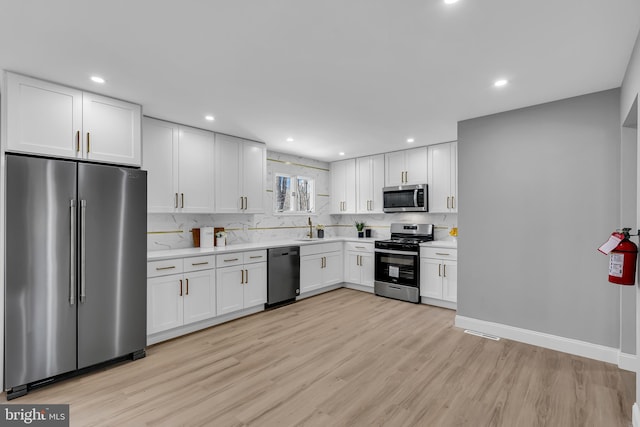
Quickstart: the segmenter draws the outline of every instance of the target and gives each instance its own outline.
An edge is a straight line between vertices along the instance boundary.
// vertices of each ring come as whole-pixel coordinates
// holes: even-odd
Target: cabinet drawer
[[[177,259],[172,259],[157,261],[151,261],[147,263],[147,277],[152,277],[168,275],[173,274],[178,274],[183,272],[183,258]]]
[[[222,268],[230,266],[239,265],[243,264],[243,255],[242,251],[237,253],[233,253],[222,255],[216,255],[216,265],[218,268]]]
[[[457,249],[439,248],[424,248],[424,247],[420,249],[420,256],[428,258],[449,259],[453,260],[457,259]]]
[[[362,252],[373,253],[374,251],[374,244],[372,243],[364,243],[346,242],[345,245],[345,250],[347,251]]]
[[[255,250],[257,251],[253,251],[245,252],[243,255],[244,263],[247,264],[261,262],[266,262],[267,260],[267,251],[265,250]]]
[[[211,269],[215,268],[215,255],[210,255],[208,256],[192,257],[184,259],[184,271],[186,272],[202,270]]]
[[[342,242],[333,242],[331,243],[326,243],[306,245],[300,247],[300,255],[303,256],[324,253],[342,251]]]

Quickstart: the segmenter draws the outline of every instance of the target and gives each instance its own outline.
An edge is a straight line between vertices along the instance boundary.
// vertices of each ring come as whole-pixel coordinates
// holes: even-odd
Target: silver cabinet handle
[[[232,259],[228,259],[222,260],[225,262],[231,262],[238,261],[238,258],[234,258]]]
[[[175,193],[175,198],[174,207],[177,208],[178,208],[178,193]]]
[[[436,253],[436,255],[445,256],[450,256],[450,254],[448,253]]]
[[[365,247],[361,246],[355,246],[356,249],[367,249]]]
[[[446,277],[446,264],[443,264],[443,277]]]
[[[451,206],[452,209],[455,209],[455,196],[451,196],[452,201]]]
[[[69,301],[70,305],[74,305],[76,296],[75,294],[76,286],[76,242],[77,238],[76,233],[76,218],[77,212],[75,199],[70,200],[70,272],[69,295]]]
[[[159,271],[173,269],[177,267],[173,266],[169,266],[167,267],[156,267],[156,270]]]
[[[264,257],[262,256],[250,256],[250,259],[258,259]]]
[[[184,202],[185,198],[184,197],[184,193],[181,193],[181,208],[182,208],[186,207],[184,206]]]
[[[81,210],[80,223],[80,268],[80,292],[79,299],[81,303],[86,302],[86,204],[87,206],[86,200],[81,200],[80,203]]]
[[[439,264],[439,277],[440,277],[442,276],[441,271],[442,264]]]
[[[208,265],[209,263],[208,261],[206,262],[192,263],[192,267],[193,266]]]

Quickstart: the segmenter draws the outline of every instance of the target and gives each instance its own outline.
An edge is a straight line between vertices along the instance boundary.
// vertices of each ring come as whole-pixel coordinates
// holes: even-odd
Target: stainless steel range
[[[416,224],[394,223],[391,226],[391,240],[375,241],[375,275],[374,290],[377,295],[416,303],[420,303],[419,256],[419,246],[421,242],[434,240],[433,232],[434,224]]]

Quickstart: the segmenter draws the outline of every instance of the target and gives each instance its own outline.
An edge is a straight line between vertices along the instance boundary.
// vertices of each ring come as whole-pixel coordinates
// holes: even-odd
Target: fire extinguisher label
[[[615,277],[623,277],[624,255],[620,253],[610,253],[609,275]]]

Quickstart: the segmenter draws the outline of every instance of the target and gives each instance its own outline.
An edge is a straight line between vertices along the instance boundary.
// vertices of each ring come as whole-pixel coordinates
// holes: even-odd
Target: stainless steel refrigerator
[[[6,155],[6,207],[5,348],[4,385],[9,399],[26,394],[31,388],[103,362],[129,356],[134,359],[145,356],[146,335],[146,171],[131,168],[16,155]]]

